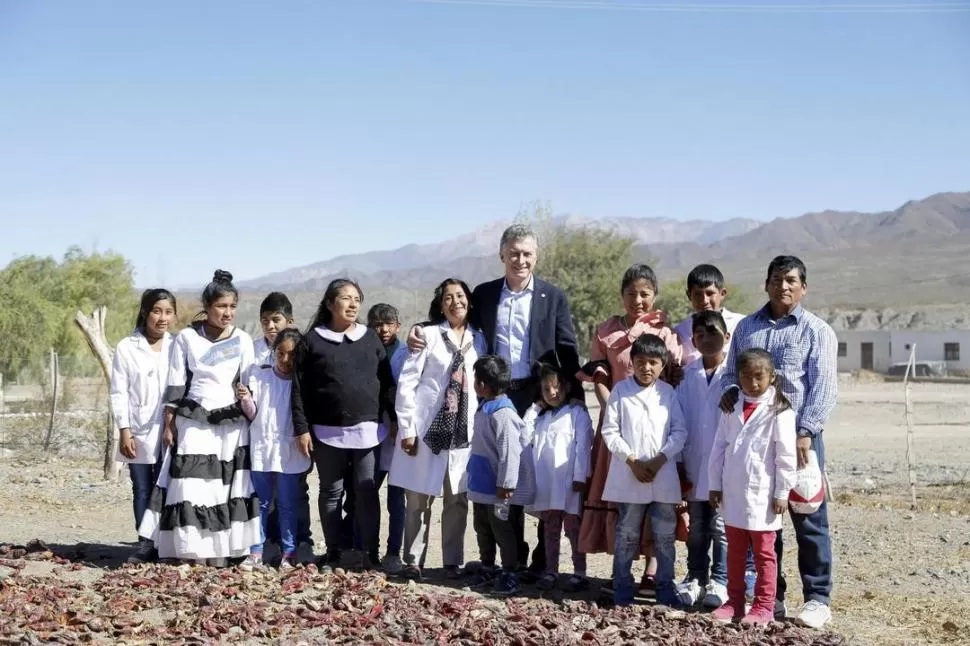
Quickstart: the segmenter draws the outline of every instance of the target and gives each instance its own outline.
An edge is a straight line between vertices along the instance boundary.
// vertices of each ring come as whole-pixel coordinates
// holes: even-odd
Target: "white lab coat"
[[[154,352],[145,336],[137,330],[118,343],[113,357],[109,392],[113,415],[119,429],[129,429],[133,437],[136,449],[136,458],[129,459],[118,453],[117,460],[130,463],[151,464],[156,462],[160,447],[163,416],[162,397],[167,384],[173,341],[172,335],[166,332],[163,338],[160,352]]]
[[[609,502],[646,504],[653,502],[677,504],[683,500],[675,461],[684,447],[686,436],[684,419],[676,393],[669,384],[659,381],[647,388],[640,386],[632,376],[615,385],[607,402],[601,432],[605,445],[612,455],[602,499]],[[668,459],[651,483],[640,483],[626,463],[627,456],[633,456],[640,460],[653,458],[662,452]]]
[[[721,414],[719,407],[723,389],[722,377],[726,368],[726,360],[716,368],[709,384],[702,360],[698,360],[686,365],[683,378],[676,390],[685,419],[687,437],[682,458],[687,477],[693,486],[687,497],[692,501],[707,501],[709,496],[708,462]]]
[[[531,511],[561,510],[574,515],[580,515],[582,505],[581,494],[572,490],[573,481],[585,483],[590,474],[590,461],[593,431],[591,419],[587,410],[579,405],[569,404],[556,410],[544,413],[532,420],[526,415],[526,421],[535,424],[532,439],[536,489]]]
[[[796,481],[796,417],[793,410],[787,409],[779,413],[773,412],[774,388],[770,388],[763,396],[757,399],[759,406],[751,414],[747,422],[743,422],[743,404],[747,397],[742,395],[732,413],[721,416],[709,463],[710,490],[722,492],[723,498],[720,513],[726,525],[753,531],[772,531],[782,529],[782,516],[774,514],[772,498],[787,500],[790,492]]]
[[[290,474],[301,474],[309,470],[311,464],[310,459],[301,453],[294,434],[291,404],[292,380],[278,376],[273,367],[263,366],[251,369],[248,383],[256,413],[250,424],[250,440],[251,470],[257,472],[270,472]]]
[[[467,491],[466,468],[469,457],[474,417],[478,402],[474,389],[474,362],[487,351],[484,338],[478,331],[468,327],[462,340],[455,338],[448,322],[438,325],[426,326],[423,331],[427,346],[419,352],[409,355],[403,367],[398,381],[395,407],[398,420],[398,433],[388,478],[388,484],[430,496],[442,496],[445,476],[449,478],[451,492],[458,493]],[[472,340],[472,346],[465,352],[465,367],[468,386],[468,448],[442,451],[436,456],[422,439],[443,404],[453,355],[447,348],[441,335],[442,332],[452,335],[452,341],[460,348]],[[401,440],[412,437],[417,438],[417,455],[407,455],[401,447]]]

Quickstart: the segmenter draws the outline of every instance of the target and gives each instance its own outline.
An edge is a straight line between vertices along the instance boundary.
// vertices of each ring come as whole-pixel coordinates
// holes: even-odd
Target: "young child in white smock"
[[[303,494],[301,480],[310,467],[310,457],[302,452],[294,436],[291,407],[293,357],[301,337],[300,332],[290,327],[278,332],[274,344],[274,365],[255,366],[248,376],[248,387],[241,383],[237,392],[245,414],[251,420],[250,431],[251,477],[253,486],[260,501],[261,524],[264,540],[267,534],[271,508],[275,498],[282,554],[281,569],[289,569],[295,565],[297,546],[298,507]],[[262,566],[263,544],[253,546],[251,554],[241,567],[247,569]]]
[[[578,591],[590,586],[586,574],[586,555],[579,550],[579,532],[581,519],[582,497],[590,473],[593,430],[590,416],[585,407],[575,403],[568,403],[573,377],[557,365],[540,364],[539,375],[543,405],[535,405],[526,413],[525,422],[534,424],[534,433],[532,437],[536,487],[535,496],[531,511],[538,514],[543,523],[546,560],[546,571],[536,586],[543,591],[554,588],[558,580],[561,536],[564,529],[572,550],[573,573],[566,585],[567,591]]]
[[[778,387],[771,354],[761,348],[752,348],[741,353],[736,360],[736,370],[742,394],[733,411],[721,416],[709,462],[710,505],[719,508],[725,524],[728,543],[728,602],[712,614],[714,619],[726,622],[737,620],[751,624],[766,624],[773,621],[777,583],[777,562],[774,548],[777,531],[782,528],[782,517],[788,505],[789,494],[796,481],[796,415]],[[745,615],[745,562],[749,546],[753,552],[757,577],[752,608]]]

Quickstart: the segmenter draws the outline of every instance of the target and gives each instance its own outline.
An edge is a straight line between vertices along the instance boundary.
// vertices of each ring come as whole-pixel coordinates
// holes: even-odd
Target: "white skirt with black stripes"
[[[248,422],[244,419],[230,420],[214,425],[176,416],[176,445],[167,449],[150,503],[139,528],[139,534],[154,541],[160,558],[194,559],[243,557],[249,554],[253,546],[262,544],[259,502],[251,483]]]

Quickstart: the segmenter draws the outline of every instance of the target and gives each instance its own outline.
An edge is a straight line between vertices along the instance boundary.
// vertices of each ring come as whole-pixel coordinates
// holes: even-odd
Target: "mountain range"
[[[838,317],[841,310],[874,311],[872,315],[847,317],[843,320],[898,321],[915,318],[902,312],[930,307],[938,312],[955,307],[960,311],[955,320],[965,320],[970,301],[970,273],[966,270],[970,249],[970,192],[948,192],[910,201],[893,210],[875,213],[830,210],[766,222],[741,218],[721,222],[659,218],[611,218],[593,219],[560,215],[553,223],[569,227],[593,227],[610,230],[635,239],[634,258],[652,263],[663,281],[680,279],[696,264],[709,261],[719,266],[733,285],[753,293],[762,291],[765,267],[773,256],[783,253],[797,254],[808,264],[809,303]],[[445,276],[459,275],[472,284],[501,274],[497,253],[498,239],[508,221],[497,221],[475,232],[435,244],[406,246],[395,250],[349,255],[247,281],[244,287],[258,292],[275,289],[319,294],[332,277],[349,275],[373,290],[414,293],[415,304]],[[947,314],[933,319],[946,326]],[[541,249],[537,272],[541,275]],[[878,314],[889,307],[891,315]]]

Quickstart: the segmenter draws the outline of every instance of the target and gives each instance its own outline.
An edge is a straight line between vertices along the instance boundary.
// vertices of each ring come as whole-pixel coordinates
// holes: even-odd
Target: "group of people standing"
[[[350,279],[332,281],[304,334],[296,330],[290,300],[276,291],[259,308],[263,336],[255,342],[234,324],[238,295],[231,276],[219,270],[202,294],[203,315],[173,338],[176,298],[164,289],[144,292],[135,333],[119,342],[112,371],[111,402],[121,434],[120,453],[129,462],[140,547],[131,560],[180,559],[223,565],[235,558],[243,569],[263,567],[262,549],[267,540],[280,544],[283,570],[313,560],[307,475],[314,464],[320,480],[318,502],[326,549],[319,566],[332,569],[348,548],[363,552],[363,566],[420,579],[426,560],[434,501],[441,498],[442,560],[447,578],[463,578],[469,505],[481,563],[469,584],[512,596],[527,582],[545,591],[559,585],[559,548],[563,531],[571,544],[573,572],[561,585],[568,590],[587,589],[586,553],[613,553],[613,577],[603,587],[622,606],[641,593],[669,606],[704,604],[717,620],[765,623],[786,616],[781,526],[796,472],[814,454],[824,470],[823,430],[836,401],[836,339],[831,327],[799,304],[807,289],[805,265],[792,255],[773,258],[766,274],[767,305],[747,317],[723,309],[726,281],[716,266],[700,265],[688,275],[687,292],[694,313],[674,327],[656,307],[658,278],[648,265],[632,265],[619,282],[624,312],[596,328],[587,362],[581,362],[565,293],[533,274],[539,256],[538,237],[525,225],[513,225],[504,232],[499,245],[505,276],[474,288],[453,277],[436,287],[426,321],[411,328],[401,344],[399,313],[387,303],[372,306],[362,324],[363,292]],[[825,502],[813,514],[792,514],[805,602],[795,620],[816,629],[828,623],[833,568]],[[675,584],[674,565],[680,509],[687,509],[688,576]],[[387,480],[387,553],[380,557],[380,487]],[[524,520],[527,513],[539,517],[538,535],[530,555]],[[591,387],[600,406],[596,424],[587,410],[583,382]],[[647,564],[639,584],[632,574],[632,563],[643,555]]]

